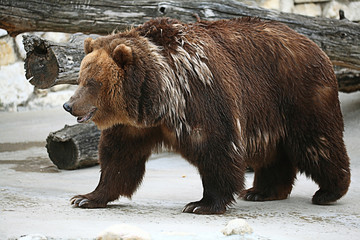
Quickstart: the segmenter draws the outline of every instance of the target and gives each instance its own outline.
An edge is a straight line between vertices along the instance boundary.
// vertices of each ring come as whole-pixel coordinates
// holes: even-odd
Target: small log
[[[90,122],[92,123],[78,124],[71,126],[65,125],[65,127],[55,132],[51,132],[48,136],[46,140],[47,144],[46,145],[47,151],[52,162],[60,169],[72,170],[75,169],[92,166],[98,164],[98,145],[100,137],[101,132],[97,128],[94,123]]]

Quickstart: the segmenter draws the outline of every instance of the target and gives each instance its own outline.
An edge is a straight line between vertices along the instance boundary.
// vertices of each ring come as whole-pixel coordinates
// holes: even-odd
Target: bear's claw
[[[76,196],[72,198],[71,199],[71,205],[73,205],[75,207],[86,207],[86,203],[87,204],[89,203],[89,199],[86,198],[82,196]]]
[[[91,199],[90,200],[87,196],[79,195],[78,196],[74,196],[74,197],[70,199],[70,203],[75,207],[84,208],[102,208],[106,207],[106,203],[102,203],[98,201]]]
[[[252,192],[247,192],[249,193],[246,193],[244,197],[243,196],[244,200],[249,201],[264,201],[265,199],[261,194]]]
[[[90,201],[87,199],[82,199],[78,204],[79,208],[80,207],[88,203]]]
[[[210,204],[205,204],[200,201],[196,202],[192,202],[188,204],[183,208],[182,212],[186,213],[205,214],[221,214],[225,213],[226,209],[226,207],[218,206]]]

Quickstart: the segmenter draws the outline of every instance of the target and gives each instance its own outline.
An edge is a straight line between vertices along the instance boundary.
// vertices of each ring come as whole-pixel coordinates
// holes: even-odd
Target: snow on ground
[[[70,206],[69,199],[74,195],[92,191],[98,183],[99,166],[73,171],[60,171],[53,167],[47,155],[44,141],[49,132],[57,130],[67,124],[74,124],[76,120],[60,108],[37,111],[12,113],[0,111],[0,239],[18,238],[23,235],[38,234],[55,239],[93,239],[101,232],[113,224],[128,224],[136,226],[149,233],[152,239],[230,239],[279,239],[314,239],[321,240],[358,239],[360,234],[360,93],[340,94],[341,104],[345,121],[345,140],[351,161],[352,181],[348,194],[334,205],[320,206],[311,204],[311,197],[317,189],[316,183],[299,175],[290,198],[281,201],[263,202],[256,203],[239,200],[223,215],[215,216],[203,216],[181,213],[182,207],[188,202],[200,199],[202,194],[201,182],[197,170],[177,155],[165,153],[153,156],[147,165],[147,171],[142,185],[131,200],[122,198],[112,203],[105,209],[77,209]],[[224,236],[221,232],[229,221],[238,218],[246,220],[253,230],[252,234],[241,236]],[[246,173],[246,185],[251,187],[253,173]]]
[[[7,110],[15,110],[17,106],[21,104],[26,102],[26,101],[33,91],[33,86],[27,83],[25,76],[24,63],[22,62],[17,62],[14,64],[4,66],[0,66],[0,110],[7,108]]]
[[[18,61],[16,63],[4,66],[0,66],[0,111],[3,110],[14,112],[19,111],[33,110],[48,109],[60,106],[71,97],[76,87],[77,86],[68,86],[66,85],[53,87],[49,90],[34,90],[34,86],[28,83],[28,81],[25,76],[24,62]]]

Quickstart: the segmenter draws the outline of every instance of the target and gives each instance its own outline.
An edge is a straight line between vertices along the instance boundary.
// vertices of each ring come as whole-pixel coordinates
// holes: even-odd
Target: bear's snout
[[[67,103],[69,102],[67,102],[63,104],[63,107],[67,112],[72,113],[72,107]]]

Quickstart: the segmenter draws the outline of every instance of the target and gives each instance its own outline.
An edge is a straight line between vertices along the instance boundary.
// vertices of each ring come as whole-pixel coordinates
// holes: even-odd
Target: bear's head
[[[81,63],[78,81],[78,87],[73,96],[63,106],[65,110],[76,116],[79,123],[88,122],[91,118],[100,129],[105,129],[120,123],[126,123],[130,121],[124,102],[123,88],[124,72],[127,66],[132,64],[133,59],[132,52],[132,48],[116,40],[110,41],[106,44],[101,40],[94,40],[89,38],[85,40],[84,45],[86,55]]]

